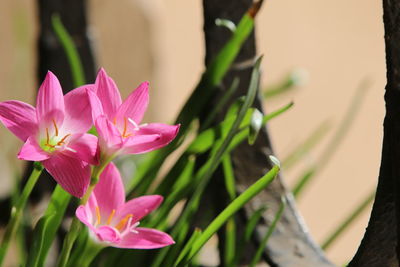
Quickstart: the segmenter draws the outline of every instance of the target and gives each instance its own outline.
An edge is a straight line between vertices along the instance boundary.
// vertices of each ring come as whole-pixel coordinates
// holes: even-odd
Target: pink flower
[[[102,155],[110,156],[118,154],[135,154],[147,152],[163,147],[172,141],[176,136],[179,129],[179,125],[169,125],[158,123],[140,124],[149,103],[148,82],[141,83],[138,88],[130,94],[123,103],[119,91],[115,83],[106,73],[104,69],[100,69],[94,87],[95,91],[89,93],[90,99],[92,106],[94,122],[99,135],[99,143]]]
[[[82,87],[75,89],[64,96],[59,81],[53,73],[48,72],[44,81],[40,87],[37,98],[36,109],[27,103],[13,100],[0,102],[0,121],[15,135],[25,143],[18,154],[18,159],[33,161],[40,161],[47,170],[62,187],[71,194],[81,198],[89,185],[91,169],[89,164],[98,164],[97,149],[97,137],[86,133],[92,125],[91,111],[86,88]]]
[[[91,231],[91,236],[100,242],[110,246],[121,248],[146,249],[151,249],[158,248],[174,244],[173,239],[167,234],[154,229],[138,227],[140,219],[147,215],[161,204],[163,197],[156,195],[151,195],[135,198],[125,203],[125,193],[122,181],[118,170],[113,163],[109,163],[101,175],[99,183],[96,186],[86,205],[79,206],[76,211],[76,215],[80,221],[86,225]]]

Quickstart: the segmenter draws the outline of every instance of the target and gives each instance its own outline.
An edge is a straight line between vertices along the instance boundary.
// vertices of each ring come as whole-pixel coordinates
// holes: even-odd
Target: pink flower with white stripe
[[[113,163],[110,163],[100,176],[100,180],[90,197],[87,204],[79,206],[76,211],[76,217],[90,229],[91,237],[97,241],[107,246],[111,246],[120,248],[143,249],[150,249],[159,248],[170,245],[174,243],[173,239],[167,234],[155,229],[139,227],[139,221],[148,214],[157,208],[161,203],[163,199],[160,195],[148,195],[132,199],[125,203],[125,193],[122,181],[118,170]]]
[[[93,113],[93,119],[98,132],[100,149],[102,156],[108,157],[112,157],[118,154],[136,154],[148,152],[163,147],[172,141],[176,136],[179,129],[179,125],[170,125],[158,123],[141,124],[142,119],[147,108],[149,100],[148,86],[148,82],[141,83],[138,88],[129,95],[125,101],[122,101],[119,91],[115,83],[106,73],[104,69],[101,69],[98,74],[94,86],[94,91],[89,92]]]
[[[87,91],[91,85],[75,89],[63,96],[61,86],[56,76],[52,73],[48,72],[38,92],[36,108],[26,103],[15,100],[0,102],[0,121],[15,135],[25,143],[18,154],[18,159],[33,161],[40,161],[46,169],[63,188],[71,194],[81,198],[89,185],[91,169],[89,164],[98,164],[97,147],[98,138],[86,133],[92,126],[91,111]]]

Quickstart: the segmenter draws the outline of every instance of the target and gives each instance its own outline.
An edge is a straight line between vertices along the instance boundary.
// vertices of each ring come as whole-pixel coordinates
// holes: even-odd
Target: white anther
[[[69,147],[65,147],[65,149],[72,152],[77,153],[77,151]]]
[[[138,131],[140,129],[139,126],[133,119],[129,118],[128,117],[128,121],[134,126],[134,130]]]
[[[130,232],[137,234],[138,232],[138,231],[134,229],[141,223],[139,222],[137,222],[130,227]]]

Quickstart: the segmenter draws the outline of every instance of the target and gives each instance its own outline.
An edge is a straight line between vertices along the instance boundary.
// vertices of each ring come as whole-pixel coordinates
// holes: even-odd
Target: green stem
[[[27,201],[41,173],[42,173],[43,167],[40,162],[34,162],[32,172],[22,192],[22,193],[15,206],[12,207],[11,212],[11,218],[7,226],[2,242],[0,246],[0,266],[1,266],[5,257],[10,241],[15,235],[17,230]]]
[[[191,250],[188,258],[188,262],[190,262],[190,259],[194,257],[203,246],[220,227],[234,214],[245,204],[256,195],[262,191],[265,187],[269,185],[279,172],[280,168],[278,165],[274,165],[272,169],[265,175],[240,195],[219,214],[210,224],[194,243]]]
[[[79,233],[81,224],[78,218],[74,216],[70,229],[65,238],[63,243],[63,247],[61,253],[58,263],[58,267],[64,267],[66,266],[71,253],[72,248]],[[114,157],[109,157],[108,159],[102,162],[97,166],[93,169],[90,184],[85,194],[80,201],[80,205],[85,205],[89,199],[89,198],[100,178],[100,176],[104,169],[112,159]]]
[[[72,266],[87,267],[89,266],[98,254],[104,247],[91,241],[89,237],[83,250],[83,251],[80,252],[80,256],[77,260]]]

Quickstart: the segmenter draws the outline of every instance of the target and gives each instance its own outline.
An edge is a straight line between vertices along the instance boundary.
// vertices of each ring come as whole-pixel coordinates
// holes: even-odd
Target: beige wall
[[[361,80],[366,77],[373,81],[361,111],[350,133],[338,149],[332,160],[307,190],[298,203],[312,234],[320,242],[341,219],[375,184],[379,166],[384,111],[383,94],[385,75],[382,13],[380,1],[329,1],[309,0],[299,1],[266,1],[257,21],[258,52],[265,55],[263,65],[263,84],[267,85],[275,82],[293,68],[304,68],[309,74],[308,83],[295,92],[266,103],[266,110],[271,110],[293,99],[296,104],[292,110],[270,124],[270,129],[278,157],[282,158],[289,153],[292,147],[308,136],[317,125],[326,119],[331,119],[334,131]],[[117,6],[114,1],[90,0],[92,33],[97,42],[96,49],[99,62],[115,79],[125,97],[140,81],[149,80],[152,86],[150,110],[147,115],[148,121],[171,121],[200,76],[204,54],[202,34],[201,1],[120,0]],[[35,23],[32,2],[27,0],[0,1],[0,31],[2,38],[0,45],[0,79],[1,83],[0,100],[13,99],[32,101],[35,85],[33,72],[34,58]],[[359,243],[368,219],[368,211],[343,237],[328,253],[329,257],[339,265],[352,257]],[[1,157],[13,158],[20,144],[2,127],[0,131],[0,145],[4,148]],[[310,154],[302,165],[294,171],[283,173],[290,186],[301,170],[318,159],[323,144]],[[6,181],[10,174],[2,170],[0,179]]]

